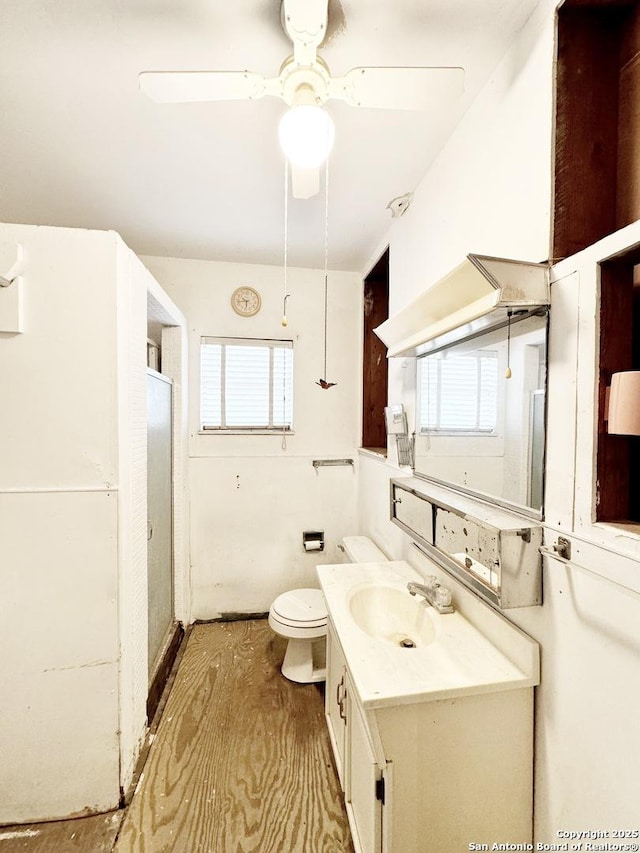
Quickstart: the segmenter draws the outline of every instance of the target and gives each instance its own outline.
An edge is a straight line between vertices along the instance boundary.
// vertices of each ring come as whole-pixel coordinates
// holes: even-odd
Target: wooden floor
[[[197,853],[326,853],[352,850],[347,822],[331,758],[321,690],[315,685],[296,685],[283,678],[279,670],[285,647],[282,639],[273,634],[266,620],[247,621],[194,626],[139,786],[129,807],[116,847],[117,853]]]
[[[193,627],[142,775],[113,848],[114,833],[105,836],[106,823],[122,814],[34,826],[41,831],[56,826],[67,836],[59,835],[58,846],[39,846],[39,836],[2,842],[1,833],[26,827],[0,828],[0,853],[64,853],[76,850],[89,853],[198,853],[354,853],[346,816],[333,764],[324,714],[322,686],[293,684],[282,677],[279,669],[286,643],[272,632],[266,620],[197,625]],[[84,821],[104,821],[103,832],[79,846],[64,839]]]
[[[78,819],[26,825],[0,827],[0,853],[66,853],[112,853],[118,832],[124,817],[124,812],[118,811]]]

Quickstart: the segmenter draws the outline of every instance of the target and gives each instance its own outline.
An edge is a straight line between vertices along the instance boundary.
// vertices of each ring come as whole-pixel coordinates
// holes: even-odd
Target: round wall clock
[[[254,316],[260,310],[261,304],[261,297],[257,290],[249,286],[242,286],[235,289],[231,296],[231,304],[233,309],[238,315],[246,317]]]

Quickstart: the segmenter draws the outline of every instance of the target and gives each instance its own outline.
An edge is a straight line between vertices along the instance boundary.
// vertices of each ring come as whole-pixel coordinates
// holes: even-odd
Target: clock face
[[[257,314],[261,306],[261,299],[260,295],[254,288],[247,286],[242,286],[233,291],[231,298],[231,304],[235,312],[242,316],[249,317]]]

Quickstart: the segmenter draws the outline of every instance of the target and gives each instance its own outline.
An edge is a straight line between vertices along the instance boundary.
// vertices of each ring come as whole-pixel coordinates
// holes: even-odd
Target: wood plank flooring
[[[293,684],[282,677],[279,669],[285,650],[285,641],[273,634],[265,619],[238,622],[197,625],[191,630],[135,795],[127,810],[66,821],[0,827],[0,853],[157,853],[354,853],[346,816],[333,765],[324,714],[322,686]]]
[[[0,827],[0,853],[112,853],[117,834],[124,816],[124,812],[118,811],[106,814],[102,814],[70,820],[25,825]]]
[[[139,785],[127,812],[115,849],[117,853],[340,853],[353,851],[346,815],[332,762],[320,687],[294,684],[283,678],[279,670],[286,642],[273,634],[266,620],[194,625]]]

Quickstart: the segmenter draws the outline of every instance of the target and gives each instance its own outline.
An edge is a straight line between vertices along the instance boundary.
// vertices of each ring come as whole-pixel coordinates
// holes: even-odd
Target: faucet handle
[[[436,600],[439,605],[444,606],[450,606],[452,602],[452,594],[449,588],[437,583],[435,592],[436,594]]]

